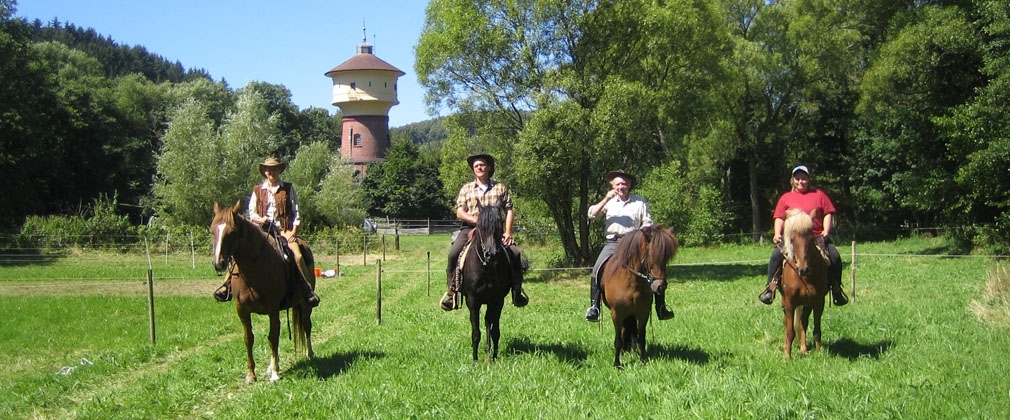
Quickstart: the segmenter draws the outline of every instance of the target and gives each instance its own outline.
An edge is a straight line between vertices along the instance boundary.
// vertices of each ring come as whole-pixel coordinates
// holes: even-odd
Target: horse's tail
[[[310,308],[306,305],[296,305],[291,308],[292,312],[293,330],[293,346],[296,353],[304,352],[307,348],[308,338],[308,332],[311,327],[311,321],[310,316],[312,308]]]

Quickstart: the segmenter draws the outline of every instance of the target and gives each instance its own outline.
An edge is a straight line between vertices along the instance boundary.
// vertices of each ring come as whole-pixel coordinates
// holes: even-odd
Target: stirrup
[[[448,290],[443,296],[441,300],[439,305],[442,310],[447,311],[451,311],[460,308],[459,296],[458,292],[454,293]]]
[[[521,287],[517,288],[519,289],[513,288],[511,292],[512,294],[512,299],[514,306],[521,308],[527,305],[529,301],[528,297],[522,289]]]
[[[778,286],[779,280],[778,278],[774,278],[769,282],[767,283],[765,289],[759,294],[758,298],[763,304],[769,305],[773,303]]]
[[[214,298],[219,302],[226,302],[231,300],[232,298],[231,288],[226,285],[221,285],[213,294]]]

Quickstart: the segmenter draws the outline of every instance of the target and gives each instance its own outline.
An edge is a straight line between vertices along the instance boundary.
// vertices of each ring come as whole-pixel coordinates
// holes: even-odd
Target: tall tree
[[[949,209],[957,205],[964,194],[955,181],[965,150],[950,143],[936,122],[953,108],[966,102],[983,80],[979,72],[982,62],[976,35],[963,10],[957,7],[925,6],[899,21],[903,24],[888,38],[867,70],[860,87],[861,95],[857,110],[864,132],[858,137],[853,149],[855,155],[851,175],[857,187],[854,192],[867,215],[877,215],[877,224],[909,223],[918,226],[933,226],[944,221]]]
[[[224,124],[219,128],[214,124],[207,106],[196,100],[189,101],[174,113],[163,140],[164,144],[158,159],[158,172],[154,192],[160,212],[171,221],[200,227],[210,219],[213,201],[229,205],[235,202],[247,200],[251,187],[263,179],[256,164],[279,149],[279,129],[268,113],[266,100],[253,90],[247,90],[239,96],[236,110],[227,116]]]
[[[448,212],[449,204],[443,192],[444,188],[438,176],[438,163],[427,159],[423,159],[417,146],[408,141],[397,141],[392,144],[384,162],[371,164],[362,185],[371,205],[372,212],[376,215],[383,215],[401,219],[441,219],[449,216]]]
[[[589,260],[592,253],[586,214],[590,199],[602,192],[601,174],[618,166],[644,173],[654,164],[670,159],[677,133],[688,132],[696,120],[682,112],[670,118],[677,107],[693,107],[704,100],[700,94],[718,72],[714,52],[720,50],[718,29],[696,23],[716,21],[716,14],[706,4],[687,0],[658,3],[647,1],[604,2],[589,0],[522,0],[488,1],[436,0],[429,3],[425,26],[417,47],[416,68],[429,103],[460,110],[460,116],[444,122],[450,138],[443,150],[442,177],[447,189],[459,185],[458,164],[470,152],[490,152],[497,156],[496,176],[514,184],[514,191],[542,199],[559,232],[566,255],[574,262]]]

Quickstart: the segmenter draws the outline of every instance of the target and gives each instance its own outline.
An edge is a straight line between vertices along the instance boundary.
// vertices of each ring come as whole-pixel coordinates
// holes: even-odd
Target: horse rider
[[[522,289],[523,273],[520,250],[515,244],[512,234],[512,227],[514,219],[513,204],[508,188],[502,183],[491,179],[495,171],[495,159],[487,154],[478,154],[466,158],[475,178],[473,182],[465,183],[461,188],[456,201],[456,216],[461,222],[461,227],[454,239],[449,252],[447,270],[447,291],[440,302],[440,307],[447,312],[459,308],[456,293],[460,292],[457,268],[460,254],[468,239],[469,234],[476,226],[480,207],[499,206],[505,216],[505,222],[502,243],[508,249],[513,272],[511,291],[513,304],[517,307],[526,306],[529,300]]]
[[[303,258],[296,236],[300,223],[300,215],[296,192],[292,184],[281,180],[280,175],[288,165],[271,156],[258,166],[264,177],[264,182],[253,187],[248,206],[249,220],[258,225],[278,242],[278,246],[289,248],[299,274],[296,282],[304,294],[306,301],[311,308],[317,306],[321,302],[308,281],[314,274],[310,272]],[[214,294],[217,300],[223,302],[231,299],[231,271],[225,282]],[[279,249],[287,262],[288,257],[283,248]]]
[[[606,173],[606,178],[612,187],[601,200],[588,208],[588,215],[590,219],[596,218],[601,214],[605,214],[605,221],[606,229],[604,246],[599,255],[591,273],[591,302],[585,316],[586,320],[590,322],[599,322],[601,287],[598,275],[600,270],[609,257],[615,252],[618,240],[625,234],[634,230],[653,225],[647,202],[641,196],[629,193],[636,183],[636,177],[621,170]],[[666,307],[664,293],[655,293],[655,309],[659,320],[667,320],[674,317],[674,313]]]
[[[834,306],[843,306],[849,302],[841,286],[842,266],[839,252],[829,237],[832,228],[833,216],[836,210],[829,197],[822,190],[810,188],[810,171],[806,165],[797,165],[791,172],[791,190],[785,193],[779,198],[773,214],[774,222],[774,232],[773,241],[775,245],[768,264],[768,276],[765,288],[758,297],[763,304],[772,304],[781,278],[784,257],[779,246],[783,240],[784,223],[787,211],[796,209],[811,215],[815,240],[820,248],[827,254],[829,262],[828,273],[828,282],[831,289]]]

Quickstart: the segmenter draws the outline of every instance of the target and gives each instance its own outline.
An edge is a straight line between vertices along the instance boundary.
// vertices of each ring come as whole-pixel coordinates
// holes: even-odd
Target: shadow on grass
[[[359,359],[378,359],[384,357],[386,353],[369,351],[357,351],[344,354],[338,353],[329,356],[323,357],[318,356],[311,360],[303,357],[290,368],[288,372],[289,375],[300,377],[317,377],[321,379],[327,379],[342,374]]]
[[[508,341],[505,346],[505,352],[513,354],[532,354],[534,355],[547,353],[555,355],[558,359],[564,362],[580,362],[586,360],[588,353],[579,346],[572,345],[564,343],[540,344],[533,343],[526,338],[516,338]]]
[[[694,364],[699,366],[708,364],[711,360],[711,355],[706,351],[681,345],[670,346],[661,344],[651,344],[647,344],[646,353],[647,358],[654,359],[679,360]]]
[[[827,346],[827,351],[833,355],[843,357],[850,360],[854,360],[863,357],[868,357],[874,359],[878,359],[884,353],[890,350],[894,345],[893,341],[888,340],[880,341],[873,343],[859,343],[847,338],[842,338],[832,343]]]
[[[767,273],[767,263],[759,263],[749,264],[733,263],[735,264],[715,265],[686,265],[680,266],[674,265],[668,268],[668,278],[674,282],[703,281],[707,281],[728,282],[737,280],[741,278],[758,276]]]

